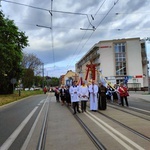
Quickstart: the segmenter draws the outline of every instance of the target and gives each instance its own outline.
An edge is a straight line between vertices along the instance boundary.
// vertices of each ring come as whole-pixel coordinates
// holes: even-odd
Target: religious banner
[[[86,81],[90,72],[91,74],[91,79],[94,80],[95,80],[96,76],[95,73],[96,75],[96,68],[97,64],[93,64],[91,60],[89,65],[88,63],[86,66],[87,67],[85,79]]]

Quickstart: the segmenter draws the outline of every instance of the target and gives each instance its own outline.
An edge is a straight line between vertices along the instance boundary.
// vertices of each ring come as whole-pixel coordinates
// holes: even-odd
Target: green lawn
[[[16,101],[25,97],[31,96],[32,95],[43,94],[43,91],[39,90],[35,90],[37,91],[21,91],[20,96],[19,95],[19,91],[15,91],[14,94],[4,95],[0,95],[0,106],[10,103]]]

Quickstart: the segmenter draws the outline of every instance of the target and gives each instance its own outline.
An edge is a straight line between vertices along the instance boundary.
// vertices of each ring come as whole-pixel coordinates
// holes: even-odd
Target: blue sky
[[[0,9],[2,10],[6,17],[14,21],[21,31],[24,31],[29,38],[29,42],[30,46],[24,49],[24,52],[34,54],[44,63],[45,69],[45,74],[51,76],[58,76],[65,74],[69,70],[75,70],[75,63],[96,43],[103,40],[107,40],[127,38],[133,38],[140,37],[141,39],[145,38],[150,37],[150,10],[149,12],[150,4],[150,0],[88,0],[84,1],[78,0],[43,0],[45,1],[37,0],[28,0],[24,1],[16,0],[2,0]],[[148,46],[148,56],[150,59],[150,46]],[[51,15],[51,9],[52,11],[52,18]],[[95,28],[95,30],[91,29]],[[51,27],[52,29],[48,28]]]

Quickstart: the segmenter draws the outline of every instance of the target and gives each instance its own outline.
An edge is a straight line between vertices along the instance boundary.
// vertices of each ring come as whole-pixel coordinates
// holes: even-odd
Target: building
[[[79,80],[79,76],[74,72],[72,70],[68,70],[66,74],[61,76],[60,81],[60,85],[68,85],[68,86],[72,85],[73,81],[78,81]]]
[[[149,85],[148,80],[148,63],[147,54],[145,46],[145,40],[141,40],[140,38],[130,38],[126,39],[121,39],[111,40],[101,41],[97,43],[76,63],[76,71],[79,75],[81,77],[85,80],[87,73],[87,64],[90,64],[90,60],[93,64],[96,64],[96,79],[94,79],[98,82],[105,82],[105,80],[113,84],[118,84],[121,82],[125,82],[131,90],[132,89],[137,89],[148,88]],[[91,77],[91,73],[90,72],[89,74],[88,81]]]

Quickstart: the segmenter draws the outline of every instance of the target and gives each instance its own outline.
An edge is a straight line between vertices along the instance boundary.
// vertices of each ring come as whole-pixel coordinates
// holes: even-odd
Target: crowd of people
[[[95,112],[98,110],[105,110],[107,106],[107,102],[111,102],[113,103],[114,101],[118,103],[119,105],[124,106],[124,99],[127,107],[128,105],[129,107],[127,96],[129,96],[128,92],[128,88],[122,83],[119,84],[121,85],[114,85],[113,87],[108,84],[106,88],[102,83],[96,84],[94,80],[89,84],[86,84],[86,82],[84,80],[81,85],[78,85],[77,81],[74,81],[72,86],[66,86],[62,85],[61,87],[56,87],[54,92],[55,92],[56,101],[61,103],[62,107],[65,103],[68,106],[72,106],[74,111],[74,113],[72,114],[80,113],[79,106],[80,104],[82,113],[87,111],[86,110],[87,102],[89,101],[90,106],[90,110]]]

